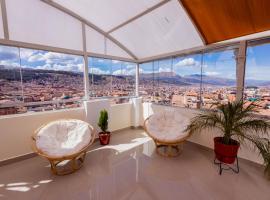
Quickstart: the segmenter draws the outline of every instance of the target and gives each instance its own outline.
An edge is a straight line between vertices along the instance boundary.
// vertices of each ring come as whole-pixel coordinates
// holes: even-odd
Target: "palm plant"
[[[191,121],[186,130],[187,131],[192,134],[193,133],[198,132],[204,129],[212,129],[216,128],[220,130],[223,134],[221,143],[228,145],[233,144],[234,140],[238,141],[240,144],[246,141],[250,141],[259,151],[263,158],[266,166],[265,171],[270,178],[270,141],[266,137],[270,128],[270,124],[269,121],[255,117],[254,113],[257,107],[255,103],[252,103],[248,105],[242,101],[236,101],[236,102],[225,104],[216,104],[216,109],[203,112],[192,118]]]

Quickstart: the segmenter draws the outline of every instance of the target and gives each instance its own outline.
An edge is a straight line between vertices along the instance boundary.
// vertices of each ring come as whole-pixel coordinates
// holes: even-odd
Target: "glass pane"
[[[113,90],[112,92],[112,96],[117,97],[129,96],[133,96],[134,95],[135,85],[135,81],[136,65],[133,63],[131,63],[114,60],[112,62],[112,86]],[[130,100],[127,98],[113,99],[112,103],[122,103],[127,102]]]
[[[226,104],[227,102],[231,102],[235,101],[236,97],[236,64],[235,55],[236,49],[225,49],[223,50],[215,51],[204,54],[203,60],[203,64],[202,83],[203,84],[202,91],[202,108],[214,108],[213,103],[219,103]]]
[[[19,54],[19,49],[15,47],[1,46],[0,47],[0,115],[13,114],[25,112],[24,110],[17,106],[14,105],[23,101],[21,77],[21,72]]]
[[[22,75],[24,90],[24,101],[29,111],[40,111],[64,108],[72,108],[80,106],[80,101],[84,96],[83,73],[83,59],[81,56],[77,56],[51,52],[38,50],[26,49],[22,48],[21,51]]]
[[[193,55],[182,57],[176,58],[174,61],[172,78],[170,86],[172,94],[172,99],[171,101],[172,105],[176,106],[192,108],[199,108],[200,106],[200,96],[201,74],[201,55],[199,54],[195,54],[197,55]]]
[[[143,101],[146,102],[151,102],[155,100],[153,100],[154,90],[154,69],[153,71],[154,63],[152,62],[147,62],[149,63],[144,63],[139,65],[139,71],[140,75],[139,76],[139,95],[143,97]]]
[[[248,46],[247,51],[246,69],[245,82],[244,99],[249,102],[256,102],[258,105],[258,113],[265,115],[270,115],[270,61],[269,56],[270,48],[270,44],[266,44],[258,46]]]
[[[89,57],[89,71],[90,91],[90,97],[102,97],[111,96],[112,87],[111,86],[112,80],[111,71],[112,65],[112,61],[108,59],[99,58]]]

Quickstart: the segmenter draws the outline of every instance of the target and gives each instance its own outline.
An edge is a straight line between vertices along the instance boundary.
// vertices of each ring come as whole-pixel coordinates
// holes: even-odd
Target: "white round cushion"
[[[188,133],[184,131],[186,128],[189,122],[189,118],[182,113],[180,113],[176,111],[168,110],[164,110],[166,111],[156,113],[149,117],[149,118],[145,125],[148,132],[151,137],[160,141],[169,142],[174,142],[182,139],[188,136]]]
[[[70,120],[60,120],[49,123],[45,126],[40,129],[36,136],[36,144],[37,148],[50,157],[59,157],[68,156],[79,152],[88,145],[91,139],[92,135],[92,131],[86,122],[79,120],[72,119]]]

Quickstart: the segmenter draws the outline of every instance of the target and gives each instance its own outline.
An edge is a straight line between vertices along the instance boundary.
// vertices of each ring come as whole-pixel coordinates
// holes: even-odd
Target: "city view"
[[[42,111],[59,109],[80,107],[84,98],[83,67],[83,58],[80,56],[69,55],[44,51],[26,49],[20,48],[1,46],[0,51],[0,115]],[[141,64],[139,70],[140,74],[139,79],[139,92],[142,97],[144,102],[151,102],[164,105],[192,108],[204,108],[208,109],[212,108],[213,103],[225,103],[235,101],[236,97],[236,62],[234,49],[226,49],[221,51],[216,51],[208,53],[191,55]],[[135,95],[135,78],[136,64],[114,60],[89,57],[89,69],[90,98],[98,98],[105,97],[109,98],[112,104],[124,103],[129,101],[129,97]],[[255,102],[258,106],[258,114],[270,115],[270,83],[269,78],[270,72],[268,62],[260,56],[270,45],[264,45],[248,48],[247,54],[245,88],[243,98],[249,103]],[[253,72],[259,68],[263,69],[263,72],[257,71]]]

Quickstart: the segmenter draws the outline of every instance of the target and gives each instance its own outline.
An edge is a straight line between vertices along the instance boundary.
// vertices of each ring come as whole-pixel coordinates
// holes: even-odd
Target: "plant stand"
[[[237,164],[234,164],[234,167],[230,166],[233,164],[229,164],[222,162],[215,157],[214,162],[214,164],[219,165],[219,174],[221,175],[223,170],[231,170],[236,173],[239,173],[239,165],[238,158],[236,155],[235,160],[235,162],[233,162]],[[222,166],[226,166],[225,168]]]

